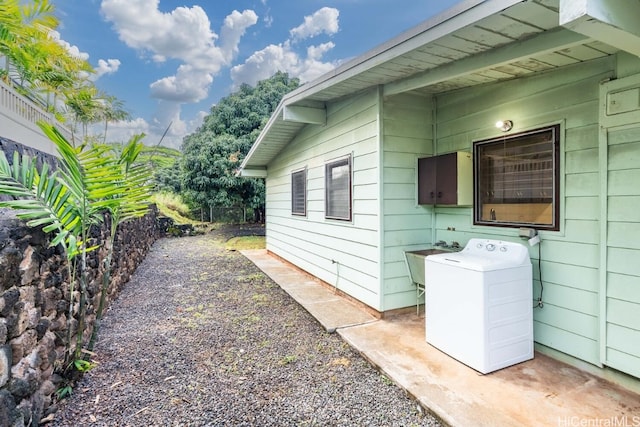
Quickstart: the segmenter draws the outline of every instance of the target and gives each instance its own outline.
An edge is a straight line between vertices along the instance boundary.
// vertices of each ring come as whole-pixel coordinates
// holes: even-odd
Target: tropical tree
[[[290,77],[285,73],[279,72],[269,79],[261,81],[254,87],[244,84],[234,93],[220,100],[218,104],[211,108],[211,112],[205,119],[202,126],[194,133],[185,138],[182,146],[184,178],[184,194],[189,201],[197,206],[236,207],[250,208],[259,214],[264,211],[264,185],[261,180],[237,177],[235,172],[259,134],[260,130],[285,94],[298,87],[299,81]]]
[[[183,186],[184,176],[181,164],[179,160],[170,165],[154,169],[153,182],[153,187],[155,192],[169,192],[180,196],[183,192]]]
[[[81,74],[92,73],[93,69],[87,61],[71,54],[56,40],[52,36],[52,31],[58,26],[58,21],[54,14],[54,6],[47,0],[34,0],[30,2],[15,0],[5,0],[0,3],[0,55],[5,56],[5,61],[3,75],[7,83],[12,83],[14,77],[20,84],[20,88],[30,91],[29,96],[40,92],[51,93],[55,95],[61,93],[66,88],[71,88],[74,82]],[[12,66],[15,71],[12,77]]]
[[[31,94],[37,94],[44,102],[48,110],[55,111],[57,100],[61,98],[65,92],[72,90],[80,80],[85,85],[94,85],[85,78],[94,72],[90,64],[85,60],[70,54],[65,47],[52,38],[49,37],[32,44],[28,49],[23,49],[24,63],[28,65],[21,70],[22,80],[26,80]]]
[[[129,119],[131,114],[124,108],[124,102],[118,99],[117,97],[109,95],[104,95],[101,99],[101,105],[99,108],[99,114],[104,122],[104,128],[103,143],[106,143],[108,124],[111,123]]]
[[[99,220],[89,208],[86,188],[76,160],[69,162],[65,159],[61,160],[65,171],[60,170],[48,175],[48,167],[46,162],[40,171],[27,155],[20,156],[16,151],[10,167],[4,152],[0,152],[0,192],[13,196],[16,200],[0,201],[0,206],[19,210],[18,217],[27,221],[27,225],[32,227],[43,226],[44,232],[55,232],[51,245],[61,244],[67,259],[67,266],[69,270],[70,284],[69,294],[71,299],[75,295],[76,275],[79,269],[80,289],[80,316],[84,314],[83,308],[86,301],[86,254],[91,248],[87,247],[88,228]],[[67,366],[76,359],[80,352],[79,348],[72,349],[72,326],[74,300],[71,300],[69,306],[67,335]],[[71,146],[61,148],[65,154],[73,153]],[[82,333],[82,324],[78,324],[78,333]],[[78,255],[81,259],[76,262]]]
[[[113,146],[103,145],[104,147],[111,148],[112,158],[120,169],[111,176],[114,191],[109,195],[105,195],[105,210],[109,213],[110,225],[110,233],[107,245],[107,254],[104,261],[104,273],[102,277],[102,283],[99,303],[96,313],[96,322],[93,329],[88,349],[92,350],[99,331],[107,294],[111,279],[112,261],[117,233],[119,225],[128,220],[141,217],[147,213],[150,199],[151,179],[151,170],[146,163],[138,163],[137,160],[144,147],[142,141],[144,134],[134,135],[121,151],[113,150]],[[93,165],[86,163],[84,168],[89,168]]]
[[[61,244],[66,256],[70,279],[70,301],[69,305],[66,368],[80,369],[85,366],[83,337],[88,293],[87,253],[96,248],[89,246],[89,232],[91,227],[103,222],[105,211],[111,214],[112,236],[120,222],[146,213],[148,194],[146,184],[149,174],[132,164],[141,149],[140,136],[130,142],[119,156],[114,156],[110,146],[100,145],[73,147],[51,124],[39,123],[43,131],[55,144],[58,152],[60,167],[52,173],[45,163],[40,170],[28,156],[15,153],[11,166],[4,153],[0,151],[0,193],[11,195],[15,199],[0,202],[0,207],[10,207],[18,210],[18,217],[27,221],[27,225],[34,227],[41,226],[45,232],[55,233],[50,245]],[[76,282],[79,286],[79,309],[77,330],[74,345],[72,322],[74,314]],[[110,254],[107,267],[110,273]],[[113,237],[109,237],[112,247]]]
[[[0,74],[8,84],[13,84],[19,92],[41,102],[49,111],[57,112],[59,99],[65,103],[75,127],[82,124],[82,135],[86,136],[87,126],[103,119],[107,122],[122,119],[123,110],[114,98],[99,94],[93,83],[87,77],[95,71],[87,61],[70,53],[53,35],[53,31],[58,25],[53,6],[48,0],[32,0],[27,2],[20,0],[2,0],[0,4],[0,57],[4,57],[4,69]]]
[[[81,125],[81,139],[85,139],[88,133],[88,126],[101,120],[100,111],[101,113],[101,104],[98,99],[98,91],[96,87],[92,85],[79,85],[76,87],[65,92],[65,104],[69,114],[73,123],[73,131],[76,132],[78,125]]]
[[[182,192],[183,171],[181,167],[182,155],[182,151],[172,148],[159,146],[157,145],[152,147],[145,146],[140,155],[140,161],[146,163],[153,171],[152,185],[155,192],[169,192],[177,195]]]
[[[55,7],[47,0],[38,0],[28,3],[18,0],[3,0],[0,4],[0,54],[4,55],[7,60],[5,64],[4,78],[8,80],[10,63],[19,68],[28,68],[21,54],[25,46],[29,46],[48,37],[48,31],[57,27],[58,21],[53,12]]]

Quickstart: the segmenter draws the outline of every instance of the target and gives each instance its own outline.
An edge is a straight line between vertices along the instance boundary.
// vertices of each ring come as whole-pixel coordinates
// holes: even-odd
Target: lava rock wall
[[[69,274],[64,253],[60,247],[50,247],[50,237],[38,229],[28,227],[9,210],[0,208],[0,425],[37,425],[41,419],[56,410],[54,394],[63,382],[58,373],[62,365],[70,328],[73,347],[78,323],[78,290],[74,291],[73,318],[68,322],[70,298]],[[146,216],[121,224],[118,228],[112,263],[112,272],[107,301],[113,300],[147,253],[158,236],[157,211],[153,205]],[[83,332],[84,342],[88,342],[95,323],[95,315],[98,305],[109,236],[108,214],[101,228],[92,228],[90,246],[95,245],[99,248],[89,253],[87,261],[89,278],[86,326]]]

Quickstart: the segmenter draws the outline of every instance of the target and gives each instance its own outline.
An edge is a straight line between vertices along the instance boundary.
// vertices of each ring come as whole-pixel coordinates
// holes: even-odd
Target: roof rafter
[[[525,59],[534,54],[549,53],[568,48],[584,43],[588,37],[565,29],[559,29],[546,32],[533,38],[516,42],[485,52],[428,70],[408,78],[389,83],[384,86],[384,95],[388,96],[421,88],[455,78],[500,66],[506,65],[512,62]]]

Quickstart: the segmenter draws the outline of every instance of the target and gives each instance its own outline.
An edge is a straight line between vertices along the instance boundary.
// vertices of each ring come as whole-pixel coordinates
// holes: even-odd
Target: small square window
[[[474,143],[474,224],[509,227],[531,227],[539,229],[559,230],[559,136],[560,126],[555,126]]]
[[[303,170],[296,171],[291,174],[292,190],[292,214],[306,216],[306,192],[307,170],[303,168]]]
[[[325,218],[345,220],[351,220],[352,211],[351,194],[351,156],[326,164],[325,169]]]

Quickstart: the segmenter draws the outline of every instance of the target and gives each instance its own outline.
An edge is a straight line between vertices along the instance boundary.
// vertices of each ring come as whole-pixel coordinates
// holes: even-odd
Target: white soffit
[[[637,22],[640,17],[640,2],[633,0],[560,0],[559,24],[567,28],[596,40],[615,46],[636,56],[640,56],[640,27]]]
[[[606,42],[559,26],[560,4],[578,2],[617,2],[621,0],[469,0],[458,4],[441,15],[427,21],[286,95],[255,142],[241,167],[264,167],[307,125],[323,125],[326,120],[324,104],[379,85],[383,87],[385,96],[410,91],[429,95],[481,84],[517,78],[534,73],[611,55],[619,50]]]

